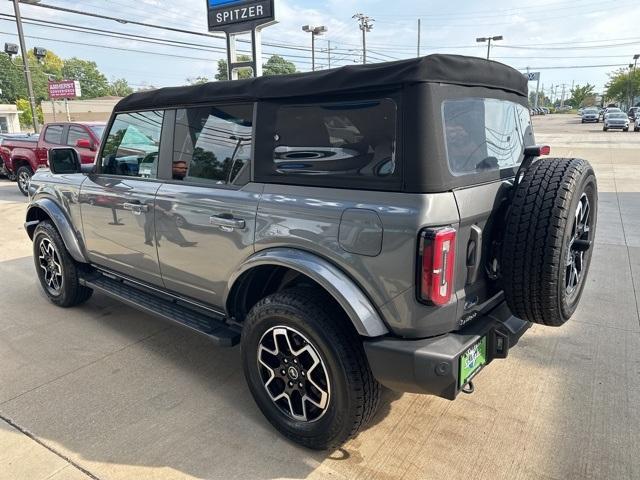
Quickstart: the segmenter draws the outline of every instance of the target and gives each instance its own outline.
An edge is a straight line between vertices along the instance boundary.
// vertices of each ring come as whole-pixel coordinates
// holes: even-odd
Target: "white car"
[[[634,124],[634,132],[636,132],[640,131],[640,115],[636,114],[636,116]]]
[[[603,131],[607,131],[610,129],[621,129],[624,131],[629,131],[629,119],[626,113],[622,112],[610,112],[605,115],[604,122]]]

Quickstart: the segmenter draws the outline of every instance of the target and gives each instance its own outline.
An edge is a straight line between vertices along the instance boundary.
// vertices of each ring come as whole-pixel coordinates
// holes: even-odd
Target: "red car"
[[[20,190],[24,195],[28,195],[28,185],[33,172],[41,167],[47,167],[48,150],[55,147],[72,146],[78,150],[82,163],[89,164],[95,162],[95,155],[100,143],[106,124],[97,122],[58,122],[46,124],[38,137],[24,138],[4,138],[0,146],[0,156],[3,166],[3,173],[10,178],[16,178]]]

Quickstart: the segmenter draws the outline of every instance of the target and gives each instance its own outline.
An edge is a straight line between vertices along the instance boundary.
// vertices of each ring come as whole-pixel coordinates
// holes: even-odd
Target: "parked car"
[[[28,195],[28,187],[30,179],[35,171],[39,168],[47,166],[47,154],[49,149],[66,145],[77,148],[82,164],[94,164],[95,155],[100,143],[105,124],[96,122],[57,122],[44,125],[41,135],[24,138],[5,138],[0,145],[0,155],[3,161],[3,167],[7,176],[16,178],[20,190],[24,195]]]
[[[606,114],[604,120],[603,131],[607,131],[610,129],[621,129],[625,132],[629,130],[629,124],[630,124],[628,116],[623,112],[618,112],[614,111]]]
[[[636,132],[640,131],[640,115],[636,115],[636,117],[634,123],[634,128],[633,126],[634,132]]]
[[[18,140],[37,142],[38,138],[38,134],[21,133],[16,134],[0,134],[0,175],[7,177],[9,180],[14,181],[16,180],[15,174],[9,171],[6,166],[6,162],[10,159],[10,150],[1,148],[5,141],[12,142]]]
[[[599,121],[599,117],[598,110],[594,108],[587,108],[589,109],[585,109],[582,113],[582,116],[581,123],[585,123],[592,122],[598,123]]]
[[[608,114],[613,113],[623,113],[621,109],[617,107],[606,107],[602,112],[602,119],[604,120],[607,116]]]
[[[548,114],[550,113],[550,109],[545,107],[542,107],[542,110],[544,114]]]
[[[375,414],[382,386],[454,400],[461,392],[472,393],[474,378],[495,359],[505,358],[532,323],[561,326],[573,315],[586,284],[597,220],[597,185],[593,169],[585,159],[542,159],[550,147],[536,145],[527,104],[527,78],[511,67],[473,57],[435,55],[395,62],[134,93],[117,104],[91,174],[84,174],[75,148],[50,149],[49,170],[41,169],[32,177],[25,227],[33,245],[37,278],[47,298],[65,308],[87,301],[95,290],[203,333],[220,346],[241,345],[240,357],[249,390],[267,419],[288,438],[310,448],[334,448],[359,431]]]
[[[638,110],[640,110],[640,107],[631,107],[628,111],[628,113],[627,114],[630,120],[635,120]]]

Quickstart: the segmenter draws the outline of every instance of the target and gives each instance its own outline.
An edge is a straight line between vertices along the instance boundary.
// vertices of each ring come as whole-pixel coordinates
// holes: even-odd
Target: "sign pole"
[[[53,121],[56,122],[56,118],[55,103],[53,98],[51,98],[52,111],[53,115]]]
[[[252,31],[252,40],[253,62],[254,63],[253,67],[254,77],[259,77],[263,75],[262,56],[261,33],[261,29],[255,27]]]
[[[70,110],[69,111],[68,101],[66,97],[64,100],[65,107],[67,119],[68,123],[69,122],[71,121]]]

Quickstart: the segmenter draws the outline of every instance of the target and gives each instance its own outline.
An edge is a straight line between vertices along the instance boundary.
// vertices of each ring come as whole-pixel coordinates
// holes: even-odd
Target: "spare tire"
[[[540,159],[531,165],[516,188],[507,215],[500,262],[505,298],[513,314],[528,321],[551,326],[561,326],[571,317],[578,305],[586,280],[592,255],[597,215],[597,184],[595,175],[590,163],[581,159],[549,159]]]

